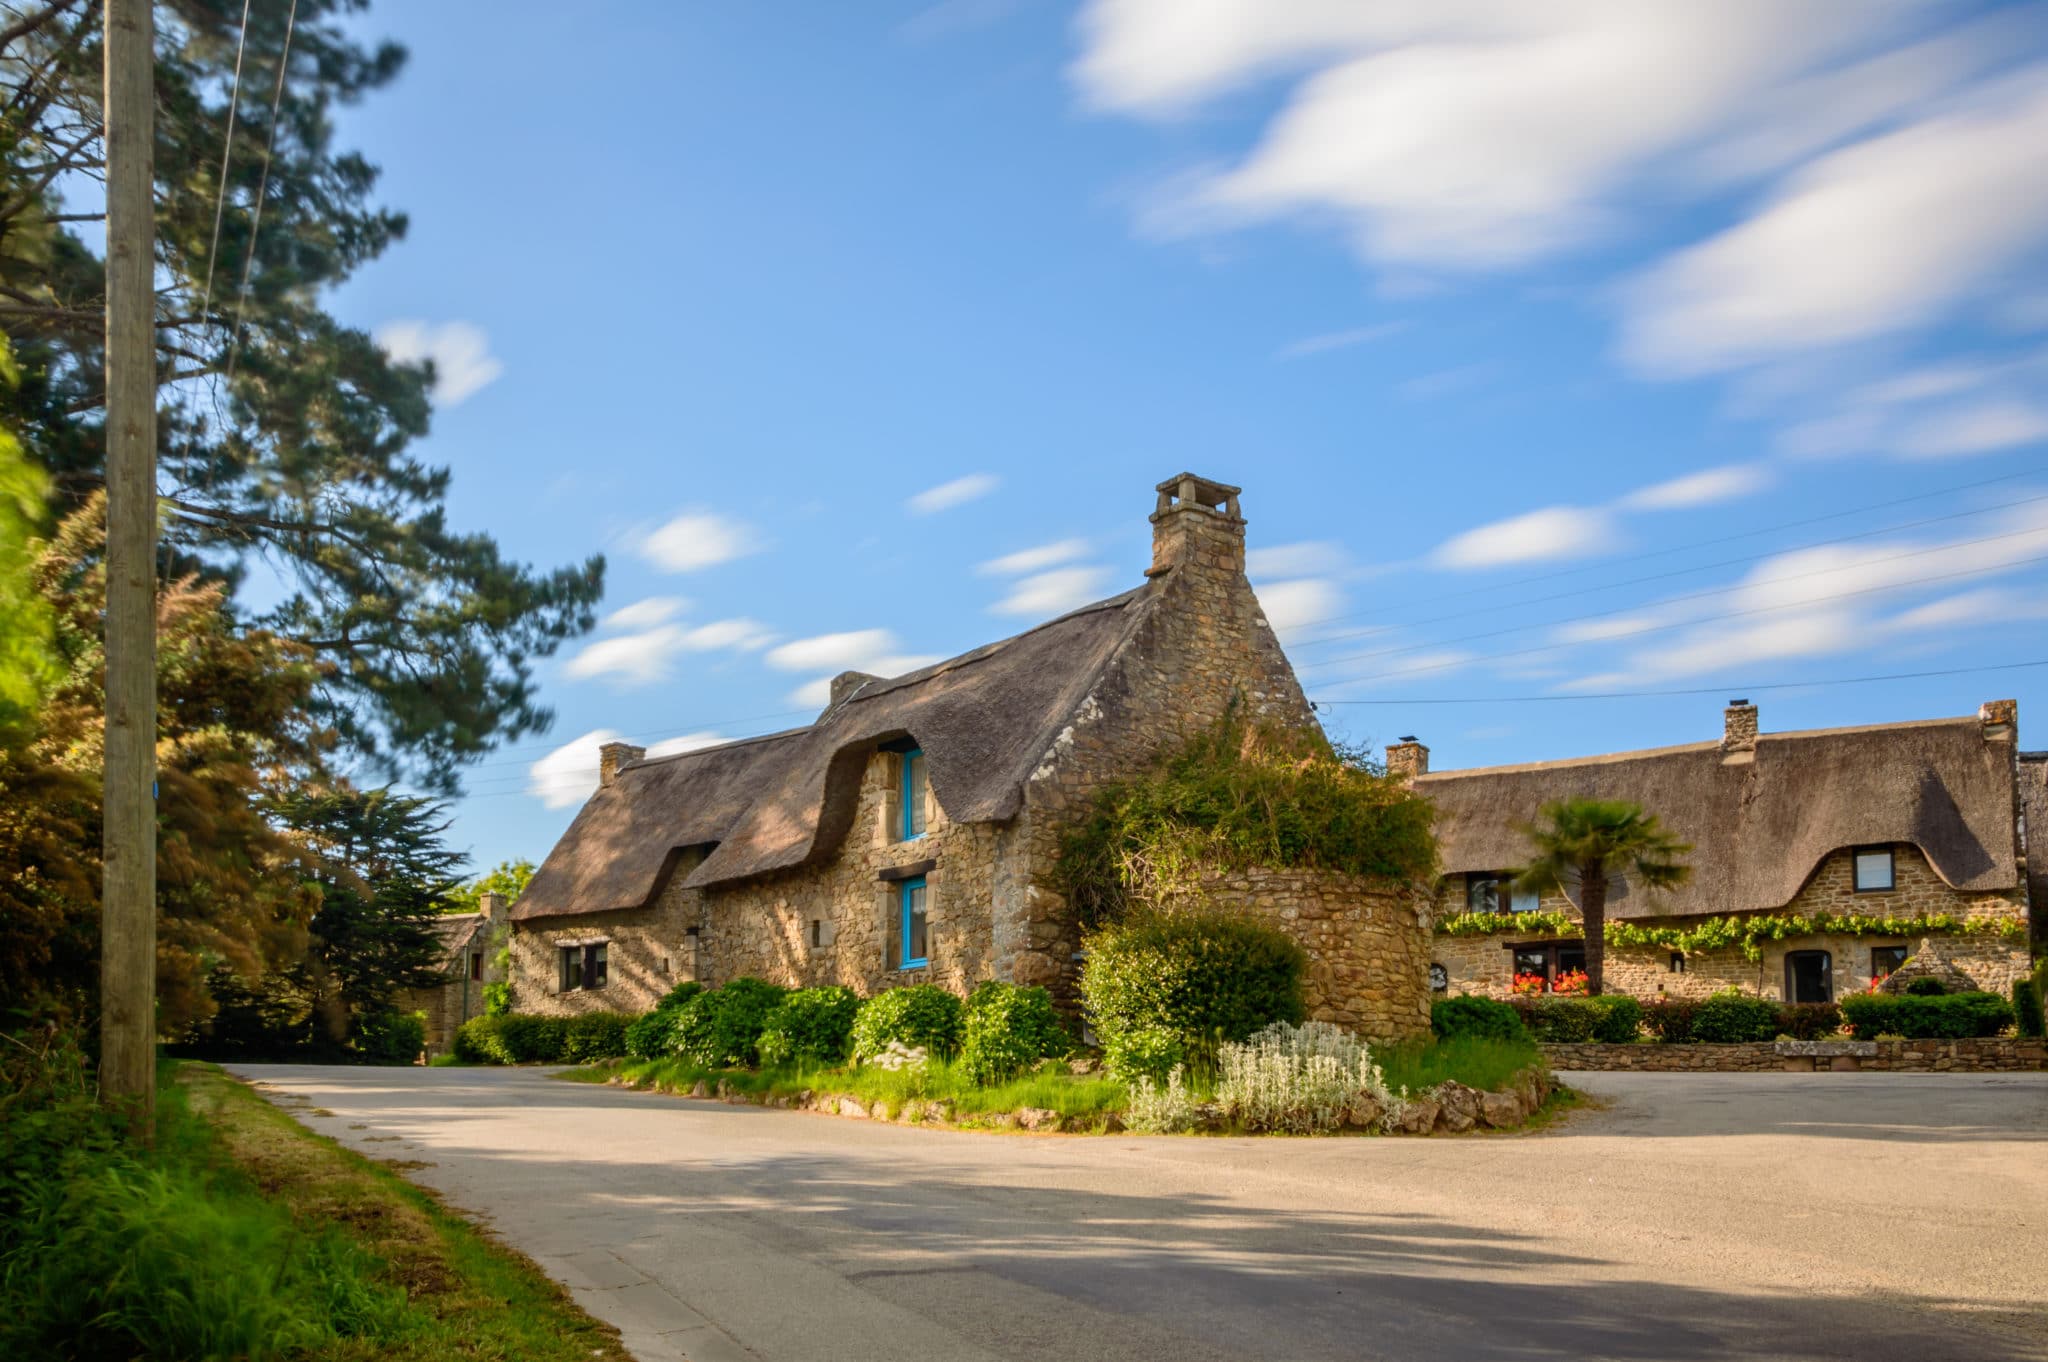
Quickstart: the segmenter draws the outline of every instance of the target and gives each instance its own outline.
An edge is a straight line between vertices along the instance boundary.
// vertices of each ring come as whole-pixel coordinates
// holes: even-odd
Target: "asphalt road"
[[[538,1260],[645,1360],[835,1362],[1069,1358],[1239,1362],[1249,1359],[1855,1359],[1862,1362],[2048,1358],[2048,1075],[1582,1075],[1574,1081],[1608,1102],[1545,1133],[1417,1140],[1076,1137],[950,1133],[565,1084],[527,1070],[237,1066],[309,1125],[373,1156],[391,1159]]]

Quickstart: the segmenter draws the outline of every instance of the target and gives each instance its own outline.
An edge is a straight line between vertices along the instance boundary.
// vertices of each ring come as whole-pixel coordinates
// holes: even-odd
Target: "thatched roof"
[[[1789,902],[1829,853],[1861,845],[1909,843],[1922,850],[1940,878],[1956,889],[1975,892],[2010,889],[2019,882],[2013,745],[1988,739],[1978,717],[1759,735],[1752,760],[1725,763],[1719,742],[1577,759],[1435,773],[1417,778],[1414,788],[1437,804],[1445,874],[1512,869],[1529,858],[1527,842],[1515,825],[1533,821],[1546,801],[1572,797],[1625,800],[1640,804],[1693,846],[1690,883],[1660,896],[1631,891],[1610,905],[1610,914],[1625,917],[1698,914],[1778,908]]]
[[[1154,598],[1142,587],[1015,636],[897,678],[864,681],[808,727],[626,765],[591,797],[535,875],[511,912],[515,921],[636,907],[652,901],[690,848],[709,852],[684,880],[692,888],[724,883],[811,863],[832,854],[849,830],[866,761],[881,744],[908,738],[923,749],[931,792],[951,821],[1003,822],[1021,811],[1024,785]]]

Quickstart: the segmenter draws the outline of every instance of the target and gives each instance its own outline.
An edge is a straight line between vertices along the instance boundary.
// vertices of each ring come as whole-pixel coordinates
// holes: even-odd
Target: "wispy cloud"
[[[1407,324],[1402,321],[1391,321],[1305,337],[1281,346],[1275,353],[1275,359],[1284,361],[1299,359],[1365,344],[1388,338],[1404,330]]]
[[[1107,568],[1095,566],[1078,566],[1055,569],[1026,576],[1014,582],[1005,596],[990,607],[991,613],[1013,616],[1052,618],[1102,598],[1110,574]]]
[[[1021,550],[985,561],[975,570],[982,575],[1010,576],[1039,571],[1084,557],[1091,551],[1088,541],[1078,538],[1069,538]]]
[[[599,750],[603,744],[621,739],[621,733],[609,728],[598,728],[571,740],[552,750],[529,766],[527,791],[551,810],[568,807],[584,802],[597,788],[599,773]]]
[[[1349,562],[1349,555],[1341,545],[1330,541],[1305,541],[1250,549],[1246,553],[1246,574],[1255,580],[1304,577],[1333,574],[1344,570]]]
[[[793,640],[770,649],[763,657],[768,666],[787,672],[817,671],[823,673],[789,693],[789,702],[799,705],[822,705],[828,700],[831,677],[843,671],[858,671],[881,677],[899,676],[944,659],[938,655],[904,653],[893,631],[876,628],[824,634]]]
[[[1616,504],[1625,510],[1663,510],[1688,509],[1731,501],[1753,494],[1771,485],[1773,479],[1769,469],[1756,463],[1711,468],[1639,489],[1622,497]]]
[[[676,660],[684,654],[720,651],[751,652],[765,647],[773,638],[772,631],[757,621],[736,617],[694,626],[668,623],[596,640],[584,646],[565,664],[565,674],[576,679],[614,678],[623,686],[647,685],[672,676]]]
[[[1461,570],[1481,569],[1520,563],[1566,560],[1599,555],[1615,547],[1620,540],[1611,515],[1604,509],[1555,505],[1517,515],[1455,535],[1434,549],[1429,560],[1438,567]]]
[[[647,757],[652,758],[674,755],[721,744],[730,740],[724,735],[714,731],[697,731],[671,737],[648,744],[646,750]]]
[[[642,536],[637,546],[642,557],[668,572],[681,573],[697,571],[760,552],[766,545],[756,531],[745,522],[709,510],[694,508],[682,511],[657,528]]]
[[[689,608],[688,599],[675,596],[652,596],[623,606],[599,620],[599,629],[610,631],[636,630],[662,624]]]
[[[1456,367],[1428,373],[1405,380],[1396,387],[1400,395],[1411,400],[1433,400],[1473,388],[1487,381],[1494,372],[1493,366],[1486,364],[1476,364]]]
[[[503,363],[490,353],[489,336],[480,326],[462,320],[437,324],[416,320],[394,320],[376,329],[375,342],[393,359],[403,363],[431,362],[434,374],[433,396],[441,405],[452,407],[460,404],[502,376]]]
[[[1336,583],[1328,578],[1300,578],[1262,583],[1256,589],[1256,594],[1269,623],[1283,643],[1294,642],[1315,627],[1331,621],[1343,613],[1346,598]]]
[[[907,506],[914,513],[922,515],[944,511],[990,495],[1000,484],[1000,478],[993,474],[984,472],[967,475],[919,492],[908,499]]]

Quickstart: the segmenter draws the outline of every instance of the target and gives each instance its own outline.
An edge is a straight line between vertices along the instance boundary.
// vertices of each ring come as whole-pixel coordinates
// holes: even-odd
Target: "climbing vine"
[[[1609,919],[1604,935],[1608,948],[1657,948],[1689,952],[1737,948],[1752,962],[1761,958],[1764,943],[1810,935],[1871,936],[1909,936],[1983,934],[2015,939],[2025,936],[2026,924],[2016,920],[1961,917],[1953,914],[1923,914],[1910,918],[1824,911],[1811,914],[1768,914],[1711,917],[1691,926],[1664,926]],[[1460,936],[1505,933],[1568,935],[1582,931],[1581,923],[1562,913],[1461,913],[1442,920],[1435,928],[1439,935]]]

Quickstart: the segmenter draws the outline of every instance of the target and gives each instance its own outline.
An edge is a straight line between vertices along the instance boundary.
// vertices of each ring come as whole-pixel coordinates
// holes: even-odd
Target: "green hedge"
[[[1597,996],[1551,996],[1516,999],[1510,1006],[1518,1014],[1530,1034],[1539,1041],[1551,1043],[1629,1043],[1636,1039],[1644,1012],[1638,1001],[1624,994],[1605,994]]]
[[[1953,1039],[1995,1036],[2015,1021],[2011,1003],[1994,993],[1974,991],[1942,995],[1914,995],[1861,994],[1845,999],[1840,1006],[1845,1021],[1859,1039],[1891,1034],[1913,1039]]]
[[[425,1015],[420,1012],[403,1013],[391,1010],[386,1012],[365,1014],[356,1020],[351,1039],[356,1051],[365,1062],[373,1064],[411,1064],[417,1061],[425,1045]]]
[[[2022,1037],[2039,1038],[2048,1033],[2048,1018],[2044,1018],[2044,1007],[2040,986],[2033,977],[2019,979],[2013,984],[2012,1001],[2018,1033]]]
[[[786,995],[766,1019],[756,1049],[763,1065],[779,1065],[801,1060],[835,1065],[845,1060],[851,1048],[853,1023],[862,1003],[855,991],[838,985],[797,990]]]
[[[1839,1029],[1842,1023],[1841,1009],[1837,1003],[1791,1003],[1778,1005],[1778,1032],[1798,1040],[1813,1040]]]
[[[458,1029],[453,1046],[457,1058],[474,1063],[505,1064],[574,1062],[581,1063],[628,1054],[628,1032],[637,1019],[627,1013],[597,1012],[565,1017],[544,1017],[516,1013],[473,1018]]]
[[[1139,914],[1090,934],[1081,987],[1085,1008],[1112,1069],[1124,1076],[1159,1075],[1160,1067],[1185,1062],[1204,1069],[1214,1068],[1221,1043],[1240,1042],[1277,1020],[1299,1025],[1305,1015],[1303,987],[1307,958],[1303,948],[1276,927],[1243,916],[1210,911]]]
[[[1506,1042],[1527,1040],[1531,1035],[1517,1010],[1505,1003],[1477,995],[1467,995],[1432,1001],[1431,1022],[1433,1034],[1442,1039],[1467,1037]]]
[[[1643,1028],[1648,1034],[1665,1043],[1689,1043],[1693,1041],[1693,1025],[1704,999],[1666,996],[1644,1007]]]
[[[1716,994],[1700,1003],[1693,1019],[1691,1040],[1703,1043],[1742,1043],[1774,1040],[1779,1032],[1778,1005],[1769,1000],[1731,991]]]
[[[682,1005],[672,1029],[672,1052],[695,1063],[717,1068],[750,1067],[759,1062],[758,1043],[769,1017],[790,991],[758,978],[739,977],[709,991],[698,993]]]
[[[1047,990],[987,980],[975,988],[966,1001],[960,1061],[972,1082],[989,1086],[1003,1082],[1045,1058],[1063,1056],[1072,1046]]]
[[[884,1052],[892,1041],[911,1047],[923,1047],[936,1057],[949,1059],[959,1052],[962,1034],[964,1006],[960,997],[936,985],[922,984],[886,990],[860,1005],[852,1030],[852,1054],[855,1062],[864,1062]]]

